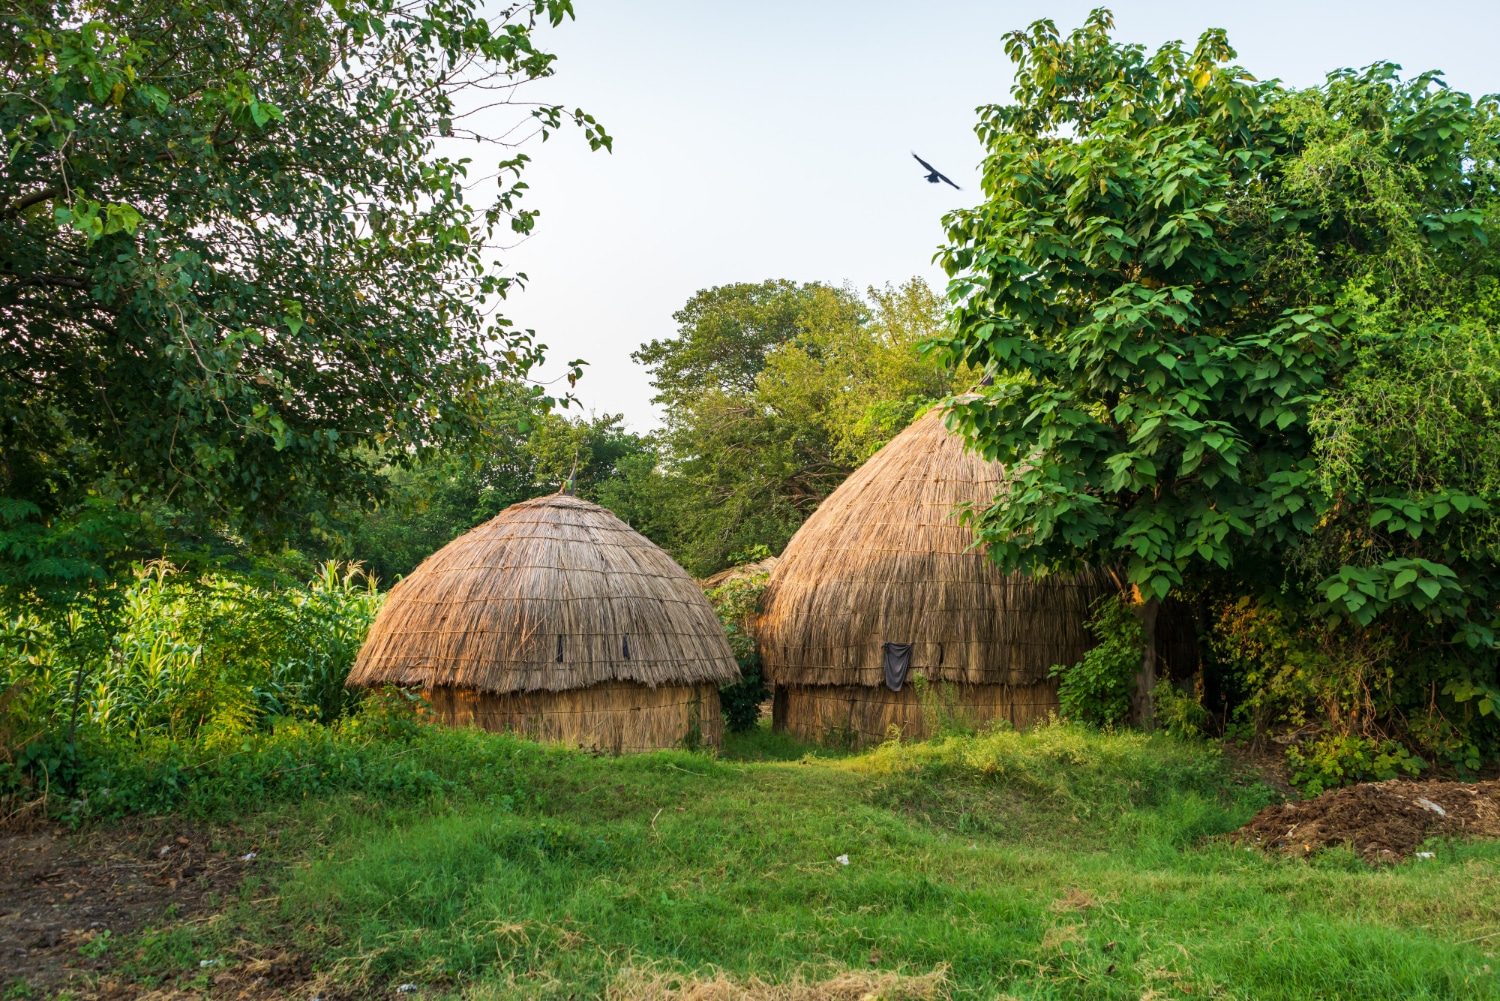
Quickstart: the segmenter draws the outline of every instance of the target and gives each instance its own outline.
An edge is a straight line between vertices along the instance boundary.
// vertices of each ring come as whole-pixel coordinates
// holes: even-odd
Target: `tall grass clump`
[[[256,743],[312,739],[293,722],[326,728],[351,715],[357,698],[343,684],[383,597],[356,565],[328,561],[304,584],[231,572],[185,573],[163,560],[139,565],[129,577],[62,604],[10,595],[0,614],[0,798],[30,802],[40,797],[88,800],[89,791],[120,786],[107,776],[132,772],[127,760],[170,770],[174,761],[202,769],[207,756]]]

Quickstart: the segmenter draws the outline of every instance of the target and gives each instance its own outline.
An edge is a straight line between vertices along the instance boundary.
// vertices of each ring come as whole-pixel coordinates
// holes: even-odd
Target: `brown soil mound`
[[[1411,854],[1427,838],[1437,836],[1500,837],[1500,781],[1475,783],[1394,780],[1335,789],[1309,800],[1293,801],[1265,808],[1231,838],[1241,843],[1291,855],[1304,856],[1323,848],[1348,844],[1369,862],[1395,862]]]

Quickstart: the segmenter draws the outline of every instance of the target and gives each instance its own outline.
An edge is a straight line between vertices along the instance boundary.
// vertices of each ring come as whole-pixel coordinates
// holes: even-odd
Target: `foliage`
[[[1496,682],[1494,493],[1488,444],[1498,433],[1493,354],[1497,277],[1494,233],[1500,104],[1450,90],[1435,72],[1404,79],[1390,63],[1331,73],[1322,87],[1293,91],[1240,70],[1222,31],[1206,32],[1191,53],[1172,43],[1154,53],[1110,39],[1111,16],[1099,10],[1065,39],[1045,20],[1009,37],[1009,52],[1019,65],[1013,105],[983,108],[978,131],[987,148],[983,205],[950,215],[944,262],[953,280],[955,331],[940,342],[950,356],[997,373],[994,389],[961,409],[958,422],[984,451],[1020,471],[977,522],[980,535],[1006,566],[1035,569],[1118,564],[1148,598],[1178,590],[1230,602],[1280,593],[1337,619],[1334,635],[1299,621],[1299,650],[1350,649],[1314,672],[1329,691],[1365,684],[1355,651],[1400,650],[1407,677],[1384,707],[1387,730],[1435,698],[1415,695],[1418,683],[1446,695],[1445,720],[1457,700],[1491,708]]]
[[[1355,629],[1327,619],[1300,602],[1245,599],[1223,604],[1213,631],[1214,656],[1244,682],[1248,694],[1236,711],[1256,737],[1276,728],[1298,731],[1315,725],[1326,729],[1330,747],[1376,747],[1398,740],[1425,758],[1470,775],[1500,748],[1500,728],[1492,715],[1482,714],[1473,701],[1453,696],[1454,668],[1480,670],[1479,654],[1464,647],[1423,647],[1389,626]],[[1352,767],[1339,774],[1368,774],[1368,770]]]
[[[707,575],[729,565],[731,555],[761,545],[778,552],[798,526],[850,471],[914,418],[922,407],[955,388],[967,375],[947,376],[936,361],[919,356],[916,345],[941,331],[943,305],[918,278],[896,288],[870,289],[868,303],[849,290],[779,281],[723,286],[699,292],[677,315],[678,337],[644,344],[634,358],[650,368],[667,424],[658,436],[656,456],[622,463],[623,477],[600,494],[605,502],[697,574]]]
[[[1169,679],[1164,678],[1158,681],[1152,693],[1155,710],[1155,723],[1172,737],[1185,740],[1202,737],[1209,715],[1197,694],[1179,690]]]
[[[359,568],[328,562],[305,587],[288,587],[222,571],[191,577],[162,562],[140,567],[131,582],[120,585],[119,617],[107,621],[107,631],[77,609],[58,611],[43,605],[12,608],[0,622],[0,689],[5,698],[6,753],[49,754],[80,739],[93,748],[161,739],[218,747],[270,728],[278,718],[333,723],[351,710],[353,697],[343,683],[382,599],[370,580],[361,583]]]
[[[522,377],[542,356],[542,346],[492,311],[512,281],[486,260],[496,233],[530,233],[536,214],[519,206],[526,154],[504,147],[497,156],[498,190],[489,201],[471,201],[470,161],[450,149],[456,138],[484,139],[464,126],[468,94],[513,88],[553,74],[553,57],[536,46],[537,27],[572,16],[570,0],[526,0],[489,19],[469,0],[354,0],[310,8],[253,0],[14,4],[0,18],[0,125],[9,153],[0,170],[0,367],[0,494],[23,506],[36,536],[68,531],[88,497],[163,526],[219,526],[242,538],[277,540],[290,530],[333,530],[337,504],[378,494],[377,460],[421,456],[472,436],[485,418],[480,396],[498,379]],[[590,115],[516,101],[522,137],[575,120],[596,149],[611,141]],[[38,543],[3,555],[31,575],[48,546]],[[122,550],[103,573],[137,555]]]
[[[1144,640],[1141,622],[1136,609],[1117,595],[1107,595],[1095,601],[1088,627],[1098,641],[1084,656],[1083,660],[1071,666],[1053,665],[1049,670],[1049,677],[1059,678],[1058,696],[1063,716],[1068,719],[1104,725],[1122,722],[1130,711],[1130,696],[1135,676],[1140,666]]]
[[[1366,340],[1355,374],[1313,412],[1320,463],[1328,492],[1339,499],[1324,528],[1299,554],[1312,574],[1326,577],[1317,586],[1327,612],[1348,623],[1348,631],[1399,637],[1412,657],[1430,666],[1425,680],[1439,689],[1425,698],[1453,718],[1477,714],[1491,735],[1500,694],[1495,617],[1500,606],[1500,457],[1495,448],[1500,399],[1500,346],[1492,325],[1467,323]]]
[[[740,669],[741,681],[720,688],[721,709],[730,731],[743,732],[754,727],[759,719],[761,705],[769,695],[763,676],[760,653],[751,628],[751,621],[759,611],[759,603],[769,575],[767,571],[747,567],[745,571],[731,575],[718,586],[707,590],[707,597],[715,609]],[[761,559],[770,554],[761,552],[752,555]]]
[[[1426,764],[1398,742],[1350,735],[1331,735],[1308,742],[1305,749],[1294,744],[1287,750],[1287,759],[1291,772],[1291,784],[1307,797],[1315,796],[1328,789],[1359,782],[1380,781],[1417,775]]]
[[[559,490],[571,480],[576,494],[614,509],[614,487],[622,475],[620,467],[634,458],[651,455],[647,441],[624,429],[619,414],[568,419],[554,412],[536,412],[520,407],[526,401],[509,401],[517,410],[516,420],[500,422],[464,449],[407,464],[391,464],[382,468],[385,500],[373,510],[350,512],[338,551],[363,563],[370,575],[387,585],[410,573],[423,559],[465,531],[489,519],[513,503]],[[631,511],[626,507],[614,510],[629,520]]]
[[[1108,12],[1098,11],[1065,40],[1045,20],[1009,37],[1006,50],[1019,65],[1014,105],[984,107],[977,131],[986,147],[983,206],[950,214],[944,264],[954,279],[955,331],[945,344],[953,356],[1008,377],[959,412],[959,423],[987,453],[1021,470],[979,522],[980,534],[1001,561],[1024,568],[1125,562],[1129,581],[1160,600],[1195,562],[1228,567],[1242,541],[1270,547],[1312,527],[1318,512],[1305,409],[1340,362],[1339,336],[1349,317],[1322,304],[1242,292],[1262,271],[1256,251],[1270,220],[1242,206],[1257,196],[1284,143],[1270,85],[1256,83],[1237,67],[1222,32],[1208,31],[1190,53],[1171,43],[1148,59],[1142,47],[1112,42]]]

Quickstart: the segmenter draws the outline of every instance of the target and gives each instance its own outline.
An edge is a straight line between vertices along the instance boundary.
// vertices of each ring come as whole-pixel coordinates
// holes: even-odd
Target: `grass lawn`
[[[397,984],[418,984],[417,998],[629,998],[632,971],[778,982],[870,969],[919,975],[943,969],[949,997],[1076,998],[1410,999],[1500,997],[1500,843],[1437,844],[1434,858],[1373,870],[1348,853],[1326,853],[1311,862],[1271,859],[1208,837],[1235,829],[1273,795],[1237,771],[1210,745],[1059,726],[880,748],[857,755],[812,752],[763,730],[731,739],[720,757],[678,751],[611,759],[549,749],[499,736],[444,734],[436,759],[462,791],[394,805],[342,793],[238,818],[240,829],[263,844],[259,867],[220,920],[147,932],[129,962],[136,975],[215,992],[200,964],[207,957],[222,971],[283,949],[314,958],[322,996],[394,996]]]

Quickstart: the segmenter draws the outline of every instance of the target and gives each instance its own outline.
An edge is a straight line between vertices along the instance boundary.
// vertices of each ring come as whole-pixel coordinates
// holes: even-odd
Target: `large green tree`
[[[678,336],[645,344],[634,357],[649,366],[666,416],[655,457],[627,459],[621,479],[610,484],[601,497],[695,572],[706,575],[761,547],[778,552],[803,520],[860,463],[907,424],[920,409],[956,387],[937,359],[920,356],[918,345],[942,332],[944,305],[919,278],[899,286],[869,290],[868,300],[846,289],[784,281],[721,286],[700,292],[677,314]]]
[[[12,565],[40,567],[46,528],[57,529],[85,505],[197,524],[272,543],[292,530],[330,530],[337,510],[380,492],[377,467],[471,438],[486,420],[485,393],[497,380],[523,377],[543,348],[493,311],[511,282],[491,264],[498,231],[530,232],[536,216],[518,205],[525,154],[483,132],[471,114],[493,94],[507,95],[512,111],[543,134],[573,118],[597,149],[610,140],[589,115],[549,104],[526,104],[515,88],[552,73],[554,59],[536,44],[537,27],[572,16],[570,0],[523,0],[487,13],[471,0],[333,0],[329,4],[254,0],[22,0],[0,13],[0,128],[8,147],[0,178],[0,485]],[[489,157],[472,165],[458,143]]]
[[[1306,543],[1341,505],[1364,503],[1323,476],[1311,414],[1339,386],[1362,345],[1445,317],[1494,275],[1488,241],[1494,202],[1493,107],[1448,90],[1433,73],[1403,83],[1388,64],[1333,74],[1325,87],[1294,93],[1239,69],[1223,32],[1210,30],[1191,51],[1172,43],[1153,53],[1111,39],[1109,12],[1098,10],[1066,38],[1047,20],[1008,37],[1007,52],[1018,66],[1012,104],[982,107],[978,133],[986,148],[982,205],[949,215],[943,261],[952,278],[955,330],[946,342],[954,358],[996,373],[994,390],[960,408],[959,423],[985,453],[1013,466],[1012,482],[978,521],[979,534],[1000,562],[1040,572],[1087,562],[1119,568],[1149,625],[1161,598],[1216,574],[1286,574],[1285,555]],[[1448,591],[1453,570],[1413,552],[1394,560],[1351,560],[1346,583],[1326,582],[1333,612],[1355,610],[1339,600],[1365,587],[1412,610],[1482,624],[1494,614],[1492,599],[1466,603]],[[1154,645],[1148,642],[1140,692],[1154,684]],[[1136,707],[1149,718],[1149,697]]]

